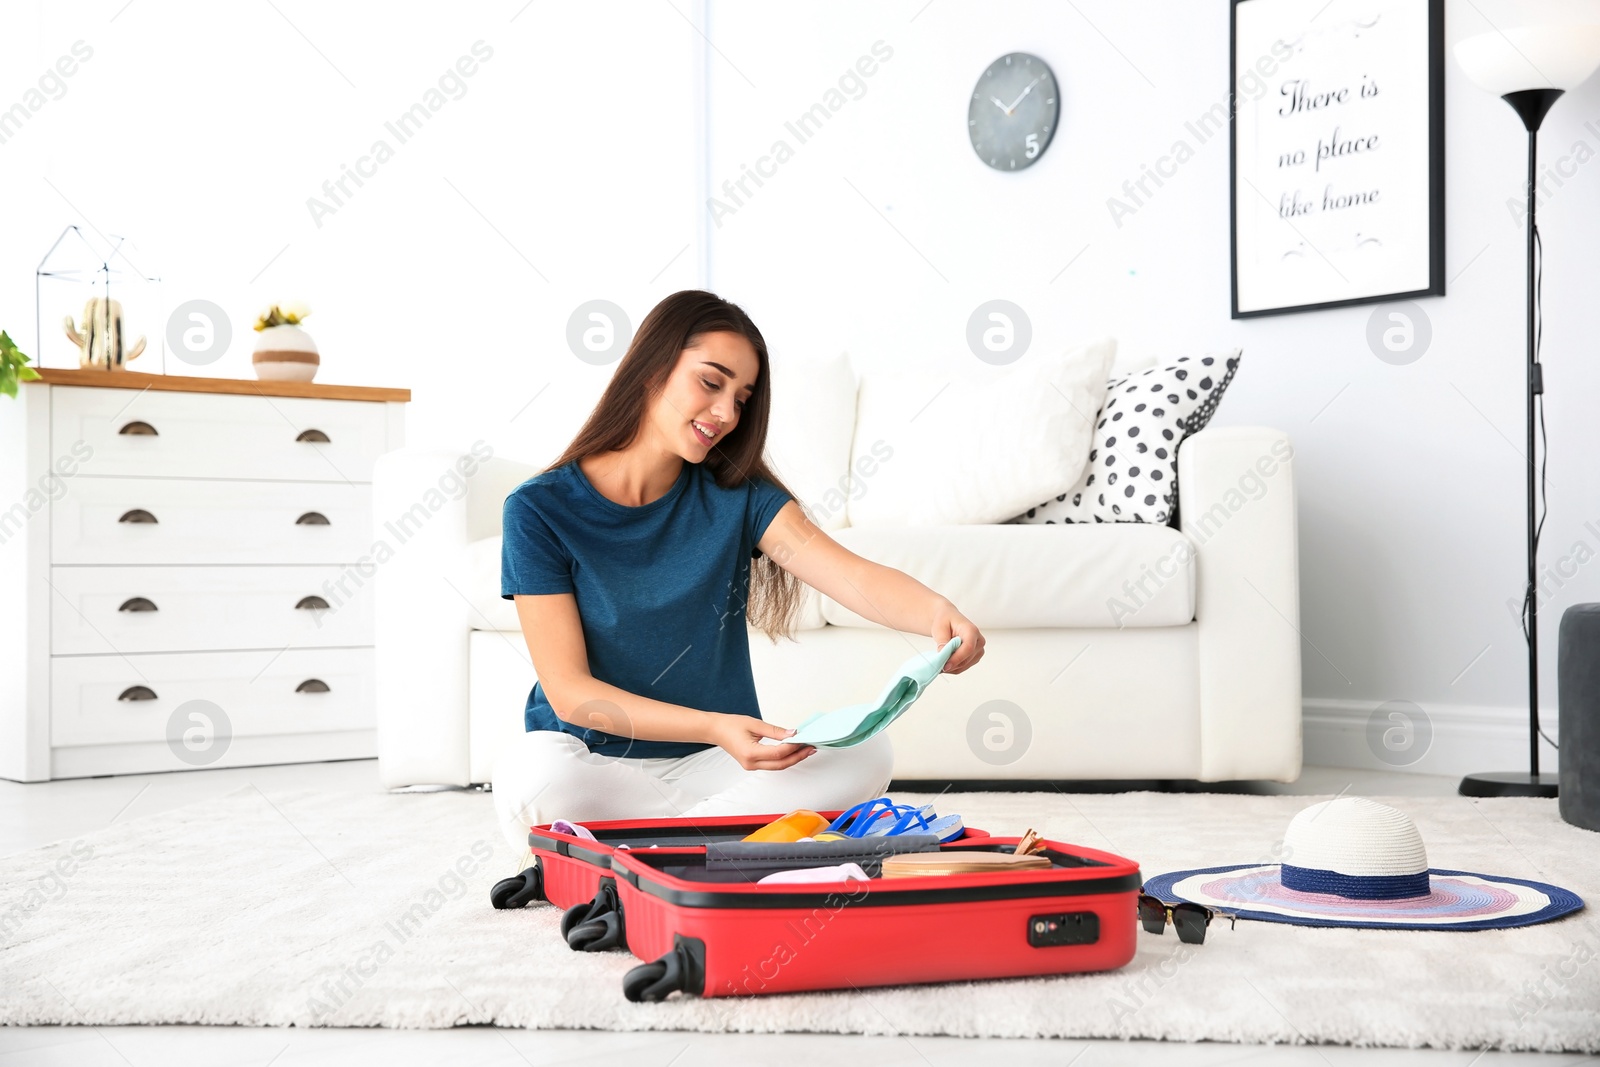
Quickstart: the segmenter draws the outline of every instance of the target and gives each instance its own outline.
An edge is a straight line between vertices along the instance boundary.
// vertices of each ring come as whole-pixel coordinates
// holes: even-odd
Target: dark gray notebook
[[[709,842],[706,846],[706,869],[762,872],[831,866],[852,862],[859,864],[870,877],[878,877],[882,861],[887,856],[904,853],[937,851],[939,838],[932,834],[903,834],[894,836],[819,842]]]

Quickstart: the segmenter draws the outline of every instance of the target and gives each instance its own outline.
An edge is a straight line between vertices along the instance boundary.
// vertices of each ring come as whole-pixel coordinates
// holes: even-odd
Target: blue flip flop
[[[860,834],[851,836],[873,837],[882,836],[895,836],[909,833],[932,834],[938,837],[941,843],[946,843],[960,837],[965,831],[959,815],[935,816],[931,803],[918,808],[907,806],[893,806]],[[888,817],[891,813],[895,817],[891,823]]]
[[[829,825],[824,832],[842,834],[846,836],[856,837],[877,819],[895,809],[891,798],[884,796],[857,804],[846,810]]]
[[[894,804],[887,796],[868,803],[868,807],[844,828],[835,832],[844,837],[855,839],[888,835],[894,826],[913,810],[908,806]]]

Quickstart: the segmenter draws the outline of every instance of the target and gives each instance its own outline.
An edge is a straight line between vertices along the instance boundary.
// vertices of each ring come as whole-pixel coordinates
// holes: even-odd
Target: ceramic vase
[[[259,330],[251,362],[258,378],[262,380],[293,381],[312,381],[319,366],[320,358],[314,339],[298,325],[282,324]]]

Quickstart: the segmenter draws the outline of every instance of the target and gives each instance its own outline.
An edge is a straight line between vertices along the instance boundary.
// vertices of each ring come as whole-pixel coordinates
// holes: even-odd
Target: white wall
[[[249,378],[256,310],[272,300],[304,298],[323,361],[318,380],[412,388],[408,438],[414,443],[489,440],[545,460],[569,440],[611,373],[573,358],[564,341],[567,317],[580,302],[603,297],[639,314],[670,291],[699,283],[699,34],[672,6],[650,0],[610,0],[602,6],[536,2],[319,4],[296,0],[241,4],[143,0],[62,5],[39,1],[0,9],[0,37],[7,45],[0,109],[16,103],[76,40],[94,53],[0,150],[0,193],[6,205],[0,251],[0,325],[33,354],[34,267],[67,222],[139,241],[133,263],[162,277],[167,307],[200,297],[220,304],[232,319],[235,341],[221,361],[197,369],[168,356],[166,371]],[[418,101],[480,40],[493,55],[435,100],[439,110],[404,144],[384,127]],[[395,152],[319,227],[306,203],[382,138]],[[79,305],[46,309],[47,345],[60,336],[59,317]],[[129,369],[160,371],[158,347]],[[147,315],[141,332],[161,333],[160,315]]]
[[[1431,351],[1409,367],[1380,363],[1363,341],[1369,307],[1234,322],[1229,318],[1226,136],[1209,139],[1144,208],[1115,226],[1105,203],[1227,92],[1227,0],[1034,0],[997,5],[956,0],[763,4],[660,2],[324,5],[295,0],[243,5],[147,0],[59,5],[38,2],[0,9],[0,109],[11,107],[79,39],[94,53],[0,150],[0,324],[28,351],[33,342],[33,266],[65,223],[136,239],[138,264],[163,275],[165,304],[205,297],[229,311],[237,341],[218,364],[190,369],[169,356],[165,370],[249,378],[250,322],[269,299],[308,299],[326,381],[412,387],[409,439],[422,444],[490,439],[502,450],[547,460],[570,438],[612,371],[577,361],[565,347],[566,318],[583,300],[609,298],[638,319],[662,294],[705,282],[749,308],[785,361],[847,349],[866,366],[921,365],[966,374],[965,319],[981,300],[1007,298],[1029,311],[1038,352],[1111,331],[1127,352],[1169,355],[1242,344],[1245,360],[1216,422],[1278,425],[1296,441],[1300,494],[1305,696],[1334,734],[1384,700],[1412,700],[1440,720],[1483,722],[1514,740],[1524,688],[1522,639],[1506,602],[1519,596],[1522,565],[1522,233],[1505,206],[1522,181],[1522,133],[1514,115],[1447,64],[1447,296],[1423,302],[1435,330]],[[1593,408],[1600,372],[1591,350],[1600,164],[1586,162],[1544,204],[1551,503],[1543,559],[1551,565],[1581,540],[1600,554],[1600,492]],[[1045,57],[1065,88],[1062,127],[1044,159],[1020,175],[990,172],[965,142],[965,99],[976,76],[997,55],[1020,48]],[[481,38],[494,54],[339,211],[315,224],[306,205]],[[735,213],[713,223],[705,198],[752,164],[879,39],[894,51],[847,104]],[[1600,151],[1600,81],[1590,81],[1551,112],[1542,141],[1551,160],[1580,140]],[[1545,607],[1546,723],[1554,727],[1555,620],[1567,603],[1600,598],[1600,565],[1582,565]],[[1448,39],[1521,21],[1552,5],[1450,1]],[[133,369],[161,370],[159,346]],[[1516,767],[1515,745],[1491,762]]]
[[[749,306],[780,352],[850,351],[864,366],[926,366],[938,374],[966,374],[976,363],[963,340],[967,317],[982,300],[1008,298],[1028,311],[1039,352],[1106,331],[1118,336],[1124,353],[1172,355],[1243,345],[1243,364],[1214,421],[1282,427],[1296,443],[1301,541],[1303,662],[1310,754],[1369,760],[1359,734],[1371,709],[1388,700],[1410,700],[1434,718],[1442,736],[1418,770],[1513,769],[1525,763],[1526,653],[1514,613],[1523,567],[1523,232],[1506,207],[1525,176],[1524,131],[1509,107],[1471,85],[1447,55],[1455,39],[1540,15],[1600,19],[1593,5],[1447,3],[1446,234],[1448,295],[1421,302],[1435,332],[1429,352],[1407,367],[1379,362],[1363,339],[1371,306],[1241,321],[1230,320],[1227,131],[1200,144],[1184,126],[1228,95],[1227,0],[989,4],[909,1],[810,5],[776,21],[751,4],[713,4],[711,196],[740,175],[877,40],[894,56],[742,206],[711,223],[713,285]],[[1592,415],[1600,374],[1594,349],[1600,162],[1579,167],[1540,209],[1547,267],[1544,292],[1551,501],[1541,559],[1552,565],[1579,541],[1600,558],[1600,432]],[[993,58],[1018,49],[1044,57],[1064,88],[1061,127],[1044,158],[1023,173],[997,174],[978,161],[965,138],[966,102],[974,81]],[[1556,621],[1565,605],[1600,597],[1600,562],[1578,568],[1543,608],[1542,702],[1548,731],[1555,732]],[[1552,162],[1580,139],[1600,153],[1600,78],[1556,104],[1541,141]],[[1196,152],[1138,213],[1114,223],[1106,201],[1181,138]]]

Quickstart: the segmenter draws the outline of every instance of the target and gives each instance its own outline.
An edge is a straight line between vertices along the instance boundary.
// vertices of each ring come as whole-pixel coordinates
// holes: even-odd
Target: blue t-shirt
[[[745,612],[751,559],[769,523],[791,497],[767,479],[751,478],[736,488],[723,489],[703,465],[684,461],[677,481],[663,497],[635,508],[604,498],[573,461],[527,480],[509,495],[503,507],[502,595],[573,593],[578,606],[591,676],[631,693],[701,710],[761,717],[750,662]],[[559,719],[537,682],[525,706],[525,729],[560,731],[580,737],[593,752],[632,758],[679,757],[712,747],[704,743],[632,739]]]

